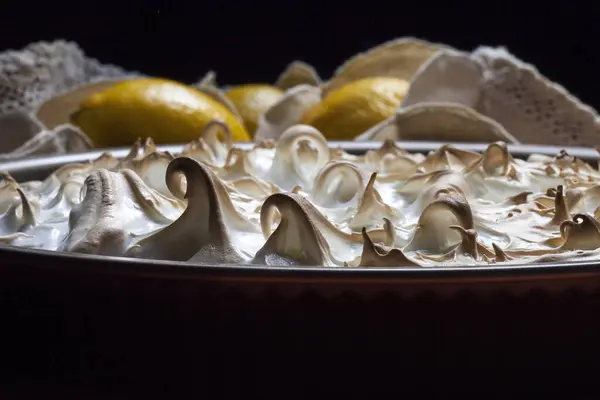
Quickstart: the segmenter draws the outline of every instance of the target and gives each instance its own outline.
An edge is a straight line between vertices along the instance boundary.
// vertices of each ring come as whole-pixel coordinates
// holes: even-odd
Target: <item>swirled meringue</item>
[[[526,160],[513,157],[504,142],[491,143],[482,154],[445,145],[426,155],[409,153],[388,140],[380,148],[358,156],[337,148],[331,149],[319,130],[300,124],[286,129],[277,143],[267,139],[248,150],[235,147],[225,125],[217,121],[200,134],[199,139],[185,146],[180,156],[160,151],[151,140],[137,140],[129,154],[120,161],[106,153],[92,162],[62,166],[43,181],[17,182],[5,173],[0,181],[0,244],[69,252],[182,261],[203,265],[228,264],[287,266],[308,265],[341,268],[381,266],[410,267],[488,265],[502,263],[532,264],[577,259],[600,259],[600,173],[595,167],[562,151],[554,157],[532,155]]]

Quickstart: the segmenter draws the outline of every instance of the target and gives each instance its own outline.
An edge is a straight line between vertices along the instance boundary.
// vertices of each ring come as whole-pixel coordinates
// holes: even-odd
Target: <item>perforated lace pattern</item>
[[[550,81],[541,75],[533,66],[523,63],[503,49],[480,48],[473,53],[473,57],[484,64],[483,95],[480,111],[503,124],[508,130],[524,142],[579,146],[594,146],[600,142],[600,126],[596,112],[571,95],[561,86]]]
[[[139,73],[126,71],[116,66],[102,64],[95,59],[87,58],[79,47],[75,43],[60,40],[52,42],[38,42],[30,44],[26,48],[17,51],[11,50],[0,53],[0,115],[19,109],[32,110],[43,101],[72,89],[80,85],[106,79],[128,76],[139,76]]]

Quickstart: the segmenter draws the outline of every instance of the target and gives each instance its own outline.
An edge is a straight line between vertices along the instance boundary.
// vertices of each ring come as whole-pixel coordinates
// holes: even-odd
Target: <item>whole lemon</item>
[[[303,118],[303,123],[314,127],[321,131],[328,140],[347,140],[352,139],[368,129],[393,115],[399,106],[409,87],[409,83],[405,80],[389,77],[370,77],[351,82],[329,93],[323,100],[308,111]]]
[[[243,119],[246,128],[252,136],[257,129],[259,117],[283,97],[283,91],[275,86],[264,84],[247,84],[234,87],[226,90],[225,94],[231,101]]]
[[[215,119],[222,119],[229,127],[234,141],[246,141],[251,140],[241,121],[223,105],[197,90],[176,82],[160,79],[145,78],[127,81],[116,85],[104,91],[93,94],[80,103],[79,110],[71,115],[72,122],[80,127],[92,140],[96,146],[102,147],[131,145],[138,137],[152,137],[156,143],[182,143],[198,138],[206,124]]]

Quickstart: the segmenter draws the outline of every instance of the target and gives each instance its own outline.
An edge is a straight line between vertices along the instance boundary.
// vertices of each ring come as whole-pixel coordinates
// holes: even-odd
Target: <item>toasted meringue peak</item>
[[[555,225],[559,225],[565,221],[570,220],[570,214],[564,198],[563,189],[562,185],[559,185],[556,190],[555,196],[554,207],[554,216],[550,222],[550,224]]]
[[[38,205],[32,202],[23,191],[20,187],[16,187],[16,191],[19,197],[19,202],[12,205],[12,206],[3,216],[0,221],[0,225],[3,225],[5,230],[9,230],[16,233],[24,231],[36,225],[36,217]]]
[[[392,140],[363,155],[352,155],[339,148],[331,149],[316,128],[296,124],[285,131],[278,142],[263,141],[246,150],[232,146],[224,127],[217,121],[178,156],[159,150],[151,139],[136,141],[128,155],[119,160],[107,153],[87,163],[65,165],[43,180],[18,183],[8,174],[0,174],[0,242],[16,246],[94,254],[176,260],[205,265],[226,263],[279,265],[366,266],[418,265],[423,266],[456,266],[513,263],[533,264],[574,259],[600,259],[600,171],[562,150],[555,157],[532,155],[524,160],[512,156],[504,142],[492,142],[481,154],[444,145],[426,155],[408,153]]]
[[[320,132],[314,128],[306,125],[296,125],[285,131],[280,137],[275,150],[275,156],[270,171],[270,176],[273,182],[279,186],[287,190],[291,189],[296,185],[300,185],[310,190],[318,173],[325,165],[329,160],[329,148],[326,140]],[[298,148],[301,142],[308,142],[314,147],[315,151],[303,151]]]
[[[365,226],[369,226],[373,220],[379,220],[384,218],[391,221],[395,221],[399,219],[398,213],[390,206],[383,201],[381,196],[374,186],[377,175],[377,173],[373,173],[370,178],[359,203],[358,208],[356,213],[349,223],[349,227],[357,230]]]
[[[292,264],[333,266],[335,265],[331,258],[329,246],[327,242],[308,215],[311,205],[303,197],[293,193],[280,193],[270,196],[264,203],[261,212],[261,225],[264,235],[268,238],[265,244],[256,254],[254,263],[269,265],[288,265]],[[281,220],[275,231],[271,233],[275,211],[278,211]]]
[[[460,242],[462,236],[449,226],[457,225],[466,230],[475,228],[471,209],[468,203],[462,194],[457,192],[449,194],[443,194],[427,206],[423,211],[419,219],[414,235],[405,250],[425,252],[431,254],[443,254],[447,253]]]
[[[492,243],[492,245],[494,253],[494,262],[504,262],[512,260],[513,258],[507,255],[496,243]]]
[[[480,257],[480,255],[485,257],[489,259],[495,255],[495,253],[482,244],[477,241],[478,235],[475,229],[466,229],[459,225],[452,225],[448,227],[454,230],[460,234],[462,239],[459,245],[456,250],[457,252],[470,255],[473,259],[477,261]]]
[[[325,165],[321,170],[315,180],[312,196],[313,201],[318,205],[324,207],[337,207],[352,202],[358,194],[365,186],[364,174],[356,164],[346,161],[332,161]]]
[[[570,220],[564,221],[560,226],[560,234],[564,242],[559,249],[564,250],[595,250],[600,248],[600,224],[592,217],[586,214],[578,214],[574,216],[572,221]]]
[[[187,182],[185,197],[187,201],[187,207],[181,216],[170,225],[137,243],[128,250],[127,254],[134,257],[168,259],[184,261],[190,260],[197,255],[207,262],[228,262],[235,263],[244,261],[242,256],[232,243],[227,226],[224,221],[225,217],[219,199],[218,178],[205,166],[190,158],[180,157],[170,163],[167,171],[167,175],[183,173]]]
[[[359,266],[366,267],[376,267],[391,266],[395,267],[410,266],[421,266],[410,259],[399,249],[380,245],[373,243],[367,232],[366,228],[363,228],[361,233],[363,238],[364,244]]]

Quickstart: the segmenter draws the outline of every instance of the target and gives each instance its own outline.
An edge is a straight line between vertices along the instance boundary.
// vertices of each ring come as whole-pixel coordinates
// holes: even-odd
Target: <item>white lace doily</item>
[[[548,80],[538,72],[536,68],[519,60],[503,48],[480,47],[470,54],[451,50],[442,50],[421,67],[412,80],[410,88],[400,108],[427,102],[453,102],[463,104],[500,123],[510,133],[522,143],[548,144],[562,146],[595,146],[600,140],[600,125],[596,111],[582,103],[561,86]]]
[[[75,43],[60,40],[52,42],[39,42],[33,43],[21,50],[0,53],[0,115],[18,109],[32,110],[43,101],[85,84],[103,80],[129,76],[139,76],[139,73],[126,71],[117,66],[102,64],[94,59],[86,57],[82,50]]]
[[[44,154],[84,151],[90,148],[91,144],[82,132],[71,126],[61,126],[49,131],[35,118],[35,112],[40,105],[47,100],[86,84],[107,80],[142,75],[136,72],[129,72],[117,66],[104,64],[86,56],[76,43],[59,40],[52,42],[35,42],[20,50],[11,50],[0,53],[0,138],[0,153],[12,153],[0,155],[0,160]],[[48,134],[53,131],[54,136]]]

